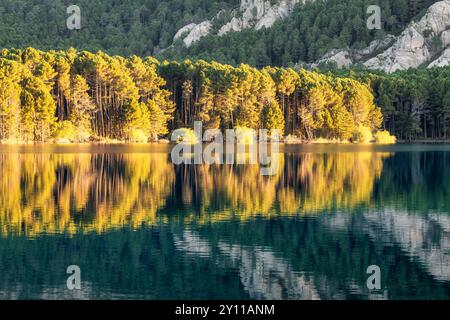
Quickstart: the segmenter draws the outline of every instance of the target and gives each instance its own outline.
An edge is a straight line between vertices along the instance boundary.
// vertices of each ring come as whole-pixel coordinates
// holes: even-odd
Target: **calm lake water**
[[[450,299],[450,146],[401,145],[394,146],[286,146],[281,149],[279,170],[272,176],[261,176],[258,165],[172,165],[169,146],[0,146],[0,299],[272,299]],[[70,292],[66,285],[68,265],[78,265],[81,269],[82,289]],[[381,271],[381,291],[368,291],[366,268],[377,264]]]

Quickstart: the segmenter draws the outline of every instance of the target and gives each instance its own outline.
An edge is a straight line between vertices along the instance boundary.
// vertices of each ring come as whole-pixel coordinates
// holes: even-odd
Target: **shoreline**
[[[425,140],[422,139],[418,140],[399,140],[398,139],[397,144],[450,144],[450,139],[444,140]]]
[[[114,141],[102,141],[80,142],[63,142],[65,143],[57,142],[0,142],[0,146],[39,146],[54,145],[61,146],[68,145],[66,146],[77,145],[146,145],[164,145],[177,144],[174,142],[166,140],[159,142],[144,142],[146,143],[138,142]],[[288,141],[283,141],[279,143],[282,145],[349,145],[402,145],[425,144],[440,144],[444,145],[450,144],[450,139],[448,140],[399,140],[393,144],[385,144],[372,142],[370,143],[355,143],[347,141],[344,142],[340,141],[326,141],[322,140],[308,141],[300,141],[296,142]],[[204,142],[202,144],[208,144],[211,142]]]

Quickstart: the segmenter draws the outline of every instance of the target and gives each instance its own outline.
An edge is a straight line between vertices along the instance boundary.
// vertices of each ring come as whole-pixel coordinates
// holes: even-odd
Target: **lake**
[[[283,146],[279,155],[280,166],[273,176],[261,176],[258,165],[175,165],[171,162],[169,145],[126,145],[10,146],[0,145],[0,299],[378,299],[450,299],[450,145],[407,145],[385,146],[327,145]],[[68,291],[66,270],[69,265],[78,265],[81,271],[81,290]],[[380,266],[381,290],[369,290],[366,284],[368,277],[367,268],[372,265]]]

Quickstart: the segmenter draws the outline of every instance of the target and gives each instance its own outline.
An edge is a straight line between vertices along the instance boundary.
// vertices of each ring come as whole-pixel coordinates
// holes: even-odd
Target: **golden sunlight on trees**
[[[374,138],[377,144],[395,144],[396,142],[396,137],[391,135],[390,134],[388,131],[380,131],[375,134]]]
[[[32,48],[3,50],[0,54],[0,142],[79,142],[115,140],[133,142],[143,142],[156,141],[176,128],[192,128],[195,121],[203,121],[203,127],[223,130],[237,128],[280,130],[286,135],[296,135],[300,140],[329,139],[343,141],[348,141],[359,127],[367,127],[373,134],[382,127],[383,119],[380,109],[374,103],[374,98],[368,85],[353,79],[310,71],[267,67],[258,69],[243,64],[236,67],[207,61],[160,62],[152,58],[110,56],[102,52],[93,53],[75,50],[42,52]]]
[[[354,129],[352,140],[355,142],[362,143],[370,143],[373,139],[372,131],[367,127],[361,125]]]

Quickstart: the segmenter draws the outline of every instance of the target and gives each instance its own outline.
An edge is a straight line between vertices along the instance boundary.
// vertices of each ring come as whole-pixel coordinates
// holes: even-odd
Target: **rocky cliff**
[[[322,65],[331,64],[339,68],[349,68],[357,64],[372,70],[378,70],[390,73],[399,70],[405,70],[424,66],[429,68],[450,65],[450,0],[442,0],[429,7],[425,14],[418,22],[412,21],[399,36],[388,35],[384,38],[373,41],[368,47],[360,50],[345,48],[331,50],[320,59],[307,67],[317,67]],[[198,23],[192,23],[185,26],[176,33],[173,41],[182,40],[187,48],[205,36],[211,34],[221,36],[233,31],[237,32],[247,29],[259,30],[263,28],[269,28],[277,21],[288,17],[298,4],[304,4],[306,0],[278,0],[274,1],[262,0],[241,0],[240,6],[225,14],[221,11],[211,19]],[[229,16],[225,23],[219,23],[225,16]]]
[[[362,50],[352,50],[348,49],[332,50],[311,66],[313,67],[323,64],[333,64],[339,68],[347,68],[357,63],[361,63],[367,68],[373,70],[380,70],[390,73],[400,70],[406,70],[412,68],[417,68],[422,66],[433,67],[442,67],[450,64],[450,0],[445,0],[433,4],[419,22],[411,22],[409,26],[397,37],[389,36],[382,40],[378,40],[371,43],[369,47]]]
[[[304,0],[280,0],[276,1],[256,0],[241,0],[240,7],[231,12],[232,19],[219,28],[216,34],[221,36],[231,31],[241,31],[245,29],[251,28],[258,30],[271,27],[277,21],[290,15],[294,9],[295,5]],[[201,38],[213,32],[212,28],[214,20],[218,19],[223,12],[219,12],[216,16],[209,20],[204,21],[198,24],[192,23],[181,28],[174,37],[174,41],[182,39],[185,45],[188,47]]]

